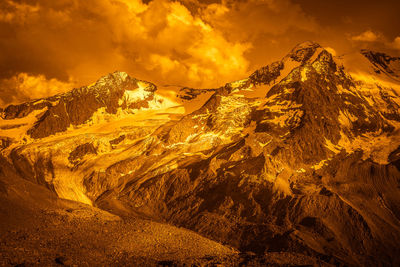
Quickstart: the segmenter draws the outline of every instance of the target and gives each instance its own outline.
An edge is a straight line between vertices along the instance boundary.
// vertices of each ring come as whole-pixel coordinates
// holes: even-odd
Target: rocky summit
[[[257,70],[247,78],[209,89],[177,88],[174,97],[168,97],[154,84],[134,78],[123,72],[115,72],[101,78],[94,84],[54,96],[3,108],[0,122],[0,200],[2,217],[7,218],[2,224],[2,236],[12,237],[31,232],[33,226],[53,249],[24,241],[12,243],[23,250],[15,252],[1,237],[0,251],[5,264],[16,264],[20,255],[32,255],[25,261],[29,265],[45,254],[45,259],[66,257],[70,264],[83,264],[76,244],[83,233],[103,243],[97,246],[95,241],[82,240],[92,247],[85,262],[101,258],[107,265],[111,259],[118,260],[124,265],[207,264],[267,266],[310,265],[321,266],[400,266],[400,59],[381,53],[364,50],[355,55],[335,56],[315,42],[305,42],[297,46],[283,58]],[[53,245],[66,241],[61,237],[63,228],[73,232],[74,241],[61,252],[54,249]],[[130,244],[152,239],[148,254]],[[121,254],[108,251],[104,243],[122,240],[117,249]],[[40,231],[47,223],[57,237],[50,240]],[[165,243],[165,233],[172,233],[181,244]],[[21,220],[35,220],[21,230],[13,230]],[[155,243],[179,250],[184,249],[186,254],[156,248]],[[38,255],[30,254],[28,244],[41,247]],[[120,228],[133,235],[135,240],[121,238]],[[96,219],[89,230],[80,223]],[[62,220],[78,224],[72,229],[63,225]],[[136,232],[143,228],[149,232]],[[114,234],[102,234],[107,230]]]

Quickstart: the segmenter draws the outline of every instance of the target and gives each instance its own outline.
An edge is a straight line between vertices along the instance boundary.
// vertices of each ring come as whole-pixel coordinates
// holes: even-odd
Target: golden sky
[[[222,85],[230,81],[244,78],[256,69],[282,57],[298,43],[311,39],[324,46],[333,48],[338,53],[348,53],[361,48],[367,48],[400,55],[400,1],[351,1],[337,0],[333,1],[301,0],[184,0],[178,1],[154,0],[0,0],[0,106],[51,95],[94,82],[101,76],[117,70],[124,71],[137,78],[150,81],[160,85],[177,85],[208,88]]]

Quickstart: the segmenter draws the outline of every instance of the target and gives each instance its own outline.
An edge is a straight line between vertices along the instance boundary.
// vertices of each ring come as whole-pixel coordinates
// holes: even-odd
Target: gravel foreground
[[[62,209],[49,209],[33,212],[27,212],[23,215],[29,216],[20,225],[16,224],[2,227],[0,242],[0,266],[163,266],[322,266],[316,260],[303,255],[298,255],[290,253],[271,253],[263,255],[257,255],[250,253],[240,253],[234,249],[210,240],[188,230],[148,220],[132,218],[124,219],[86,205],[69,202],[70,208]]]

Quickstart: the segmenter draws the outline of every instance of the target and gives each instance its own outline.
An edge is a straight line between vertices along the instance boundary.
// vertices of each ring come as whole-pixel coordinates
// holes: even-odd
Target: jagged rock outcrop
[[[250,81],[254,84],[267,84],[276,83],[276,79],[280,76],[282,71],[287,63],[288,60],[290,60],[304,64],[314,55],[317,49],[322,47],[318,44],[310,41],[297,45],[283,60],[275,62],[260,69],[255,71],[254,73],[250,75]]]
[[[178,95],[176,96],[184,100],[192,100],[199,96],[199,95],[204,94],[208,92],[214,92],[218,89],[197,89],[186,87],[182,87],[184,88],[181,88]]]

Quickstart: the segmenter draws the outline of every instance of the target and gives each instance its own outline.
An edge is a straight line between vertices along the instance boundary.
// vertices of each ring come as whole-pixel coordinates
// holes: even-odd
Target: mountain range
[[[51,224],[67,215],[78,221],[99,218],[93,225],[97,229],[119,231],[115,224],[121,221],[142,220],[150,225],[155,233],[164,233],[163,227],[172,227],[176,231],[191,230],[184,233],[206,248],[218,246],[218,251],[204,252],[201,257],[192,251],[185,256],[147,255],[146,264],[184,264],[191,257],[191,264],[259,265],[284,266],[292,265],[395,266],[400,264],[400,111],[400,59],[383,53],[365,50],[355,54],[338,55],[314,42],[306,42],[296,46],[283,58],[253,72],[248,78],[228,83],[218,88],[203,89],[162,86],[134,78],[123,72],[115,72],[101,78],[93,84],[50,97],[1,108],[0,133],[0,213],[6,219],[1,226],[4,236],[15,239],[22,231],[30,237],[31,227],[23,225],[25,230],[13,230],[30,214],[42,214],[29,225]],[[3,239],[0,246],[5,264],[17,264],[23,253],[13,252]],[[123,246],[118,249],[127,253],[124,257],[113,253],[110,257],[139,265],[138,258],[132,259],[136,252]],[[69,255],[67,246],[64,252],[71,263],[83,263],[80,255]],[[24,263],[33,264],[41,255],[31,255]],[[62,264],[57,249],[51,255]],[[64,229],[61,223],[53,227],[56,232]],[[12,245],[24,248],[22,239]],[[85,210],[85,219],[76,210]],[[158,257],[159,261],[149,262]]]

